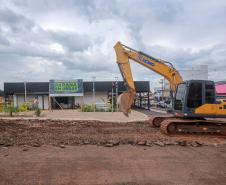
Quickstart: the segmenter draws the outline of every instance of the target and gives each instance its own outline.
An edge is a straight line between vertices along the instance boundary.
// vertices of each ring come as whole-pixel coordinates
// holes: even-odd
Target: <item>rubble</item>
[[[146,146],[152,147],[154,145],[151,141],[147,141],[146,144]]]
[[[146,141],[140,141],[136,144],[138,145],[142,145],[142,146],[146,145]]]
[[[197,141],[194,141],[193,143],[192,141],[190,145],[194,147],[199,147],[203,145],[203,144]]]
[[[35,143],[31,146],[36,147],[40,147],[41,145],[39,143]]]
[[[28,147],[25,147],[21,150],[26,151],[30,150],[29,149]]]
[[[135,141],[131,140],[130,141],[129,139],[128,144],[133,145],[135,144]]]
[[[107,147],[113,147],[115,145],[112,143],[108,143],[104,145]]]
[[[154,141],[154,144],[160,146],[160,147],[164,147],[166,145],[164,143],[160,141],[156,141],[155,143]]]
[[[183,146],[187,146],[187,144],[188,146],[187,141],[183,140],[184,141],[180,141],[179,140],[178,145]]]

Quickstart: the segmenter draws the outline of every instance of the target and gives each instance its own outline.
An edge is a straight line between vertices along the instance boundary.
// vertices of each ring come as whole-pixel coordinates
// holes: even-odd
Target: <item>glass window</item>
[[[212,104],[210,103],[215,103],[215,88],[214,84],[206,84],[205,87],[206,90],[205,95],[205,103],[209,103]]]
[[[183,106],[183,101],[185,93],[186,88],[186,84],[179,84],[177,88],[177,91],[175,96],[174,109],[177,110],[182,110]]]
[[[187,106],[190,108],[196,108],[202,105],[202,83],[198,82],[194,82],[190,84],[189,89],[187,100]]]

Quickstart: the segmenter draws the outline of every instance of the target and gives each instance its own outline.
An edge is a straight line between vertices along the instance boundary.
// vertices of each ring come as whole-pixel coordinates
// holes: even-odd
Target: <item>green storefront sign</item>
[[[58,93],[65,92],[77,92],[79,88],[78,82],[56,82],[54,85],[54,91]]]
[[[50,96],[76,96],[83,95],[83,81],[80,79],[76,80],[70,80],[66,81],[60,80],[50,80],[49,86],[49,90]]]

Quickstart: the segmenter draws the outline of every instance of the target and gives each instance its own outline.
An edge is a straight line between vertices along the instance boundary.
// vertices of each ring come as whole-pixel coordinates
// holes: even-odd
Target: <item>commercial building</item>
[[[179,73],[180,72],[182,76],[184,81],[189,80],[208,80],[208,65],[194,65],[189,68],[185,69],[179,69]]]
[[[4,92],[6,97],[13,99],[14,106],[18,107],[25,102],[31,102],[37,99],[38,101],[38,105],[40,109],[60,109],[58,108],[67,109],[72,109],[84,104],[98,103],[101,104],[107,103],[109,98],[111,98],[113,89],[113,96],[116,96],[116,91],[119,94],[126,90],[124,82],[120,81],[116,83],[117,82],[107,81],[85,82],[81,80],[71,80],[67,81],[63,80],[51,80],[48,82],[4,82]],[[149,81],[136,81],[135,83],[136,91],[140,101],[142,101],[142,94],[146,94],[148,98],[147,103],[149,105],[149,93],[150,89],[149,85]],[[140,102],[137,105],[137,107],[143,108],[143,104]]]
[[[217,98],[222,98],[226,99],[226,81],[221,81],[216,83],[216,88]]]

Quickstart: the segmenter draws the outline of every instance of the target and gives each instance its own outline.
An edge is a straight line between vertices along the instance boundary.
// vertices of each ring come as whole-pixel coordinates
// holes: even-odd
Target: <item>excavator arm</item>
[[[132,105],[135,97],[136,91],[130,65],[129,60],[130,59],[157,73],[161,75],[166,78],[169,82],[170,84],[171,90],[175,92],[176,90],[177,84],[181,83],[183,81],[181,76],[178,71],[174,68],[172,64],[163,60],[155,58],[144,53],[133,49],[120,43],[118,41],[114,47],[116,54],[117,62],[124,81],[125,81],[127,87],[127,91],[120,95],[119,98],[118,102],[123,113],[127,116],[130,111]]]

